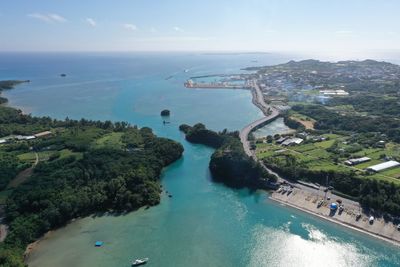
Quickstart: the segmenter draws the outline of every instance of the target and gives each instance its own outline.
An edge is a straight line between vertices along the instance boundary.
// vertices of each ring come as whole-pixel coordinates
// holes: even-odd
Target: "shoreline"
[[[272,192],[269,196],[268,199],[280,204],[300,211],[311,215],[324,220],[358,232],[369,236],[370,237],[378,239],[400,248],[400,232],[393,226],[394,230],[398,232],[394,232],[397,238],[391,238],[391,237],[376,233],[367,229],[364,227],[355,225],[354,223],[350,223],[343,220],[338,219],[338,217],[335,217],[316,212],[306,207],[302,207],[294,203],[288,199],[287,202],[280,197],[276,196],[281,194],[276,192]],[[392,227],[388,223],[384,223],[384,227]],[[380,219],[376,219],[373,225],[378,224]],[[365,217],[367,215],[364,213],[361,214]],[[358,222],[362,222],[361,218]]]
[[[305,208],[298,205],[297,206],[295,201],[291,202],[287,199],[286,201],[280,198],[274,197],[278,192],[272,192],[268,198],[276,202],[322,219],[367,235],[389,243],[397,247],[400,247],[400,232],[393,223],[390,225],[391,222],[385,222],[380,228],[379,227],[378,223],[381,223],[382,218],[376,218],[374,223],[371,226],[379,229],[375,229],[375,231],[386,231],[386,235],[380,234],[376,232],[366,229],[366,226],[362,227],[361,225],[355,225],[355,222],[362,223],[366,221],[369,216],[361,211],[363,219],[349,221],[349,218],[344,219],[341,215],[341,218],[335,217],[336,211],[332,216],[319,213],[310,209]],[[254,84],[255,88],[251,90],[252,96],[252,103],[264,113],[264,115],[268,117],[268,108],[272,108],[263,101],[259,101],[257,93],[260,90],[255,80]],[[360,207],[360,204],[349,199],[337,196],[332,193],[332,197],[342,199],[346,205],[345,212],[341,213],[352,213],[351,216],[355,217],[356,209]],[[319,190],[312,189],[302,185],[298,187],[297,191],[304,196],[311,199],[311,196],[317,199],[320,199]],[[262,164],[263,167],[270,173],[272,173],[278,177],[278,180],[288,181]],[[244,150],[246,151],[247,140],[241,138]],[[256,155],[250,152],[249,156],[253,157],[256,161],[261,162],[257,159]],[[392,238],[387,235],[389,235],[388,231],[392,230],[391,236],[396,236],[396,238]],[[272,120],[267,120],[264,126],[268,125]],[[289,196],[291,197],[297,193],[294,193]],[[348,205],[351,209],[347,208]],[[314,204],[314,210],[316,207]],[[241,132],[242,135],[243,130]],[[315,205],[316,199],[314,203]]]

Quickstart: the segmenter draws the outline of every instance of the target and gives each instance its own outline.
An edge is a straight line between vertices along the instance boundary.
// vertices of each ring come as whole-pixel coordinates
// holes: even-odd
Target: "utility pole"
[[[328,174],[326,177],[326,189],[324,190],[325,192],[324,201],[326,201],[328,189]]]

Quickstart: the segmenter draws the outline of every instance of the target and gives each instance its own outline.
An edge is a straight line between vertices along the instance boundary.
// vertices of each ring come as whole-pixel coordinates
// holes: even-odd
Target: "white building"
[[[299,138],[290,138],[286,140],[282,143],[283,146],[298,145],[302,143],[303,141],[303,139]]]
[[[318,91],[321,92],[319,93],[325,96],[345,96],[349,95],[349,93],[342,89],[337,89],[339,90],[322,90]]]
[[[372,159],[368,157],[362,157],[360,158],[356,158],[347,160],[344,162],[346,165],[350,165],[350,166],[359,164],[370,161]]]
[[[397,167],[400,166],[400,163],[396,161],[388,161],[383,163],[371,166],[365,169],[369,170],[367,171],[377,172],[391,168]]]

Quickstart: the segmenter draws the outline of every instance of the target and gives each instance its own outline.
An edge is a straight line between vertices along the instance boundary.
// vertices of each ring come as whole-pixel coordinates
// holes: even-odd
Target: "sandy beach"
[[[330,201],[326,201],[322,206],[318,208],[318,202],[324,198],[320,195],[307,191],[295,188],[291,194],[274,192],[271,194],[270,199],[286,205],[314,215],[321,218],[341,225],[386,241],[398,246],[400,246],[400,232],[394,224],[390,222],[385,222],[383,218],[375,218],[373,224],[369,224],[369,215],[362,213],[362,217],[358,220],[355,219],[360,210],[358,205],[345,205],[344,211],[340,213],[337,211],[332,214],[329,207],[330,203],[335,202],[336,198],[331,199]]]

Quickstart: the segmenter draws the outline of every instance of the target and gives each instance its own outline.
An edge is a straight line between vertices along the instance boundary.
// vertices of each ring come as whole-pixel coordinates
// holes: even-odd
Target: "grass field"
[[[97,148],[106,147],[122,148],[123,145],[121,139],[123,133],[119,133],[114,132],[107,134],[100,138],[95,141],[93,145]]]
[[[371,158],[371,161],[353,166],[348,166],[342,163],[349,158],[341,157],[336,165],[334,161],[335,154],[326,150],[336,143],[343,149],[353,146],[344,142],[349,137],[335,134],[324,134],[323,136],[329,139],[325,141],[312,143],[308,143],[295,146],[285,147],[274,143],[272,144],[263,143],[257,145],[256,153],[258,158],[261,159],[268,157],[274,157],[276,160],[284,162],[287,155],[291,155],[295,157],[298,164],[313,170],[332,170],[347,171],[354,170],[366,177],[394,182],[400,184],[400,167],[391,169],[370,175],[366,175],[365,168],[370,166],[384,162],[381,155],[385,155],[391,157],[400,157],[400,144],[388,143],[385,148],[365,148],[358,152],[351,154],[352,159],[353,158],[366,156]]]

